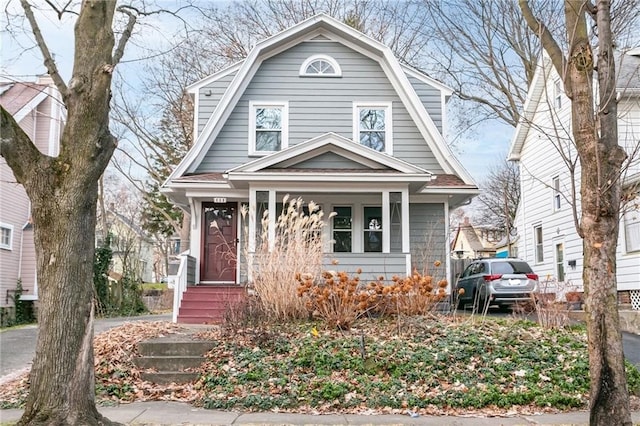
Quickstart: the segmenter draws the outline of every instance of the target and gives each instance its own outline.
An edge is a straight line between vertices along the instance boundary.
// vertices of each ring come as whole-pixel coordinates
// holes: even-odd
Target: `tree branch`
[[[11,115],[0,105],[0,127],[2,131],[0,139],[0,154],[11,168],[18,183],[24,184],[28,177],[34,174],[32,172],[45,157],[35,146],[27,134],[22,129]]]
[[[28,0],[20,0],[22,7],[29,22],[37,44],[44,58],[44,64],[48,73],[53,80],[58,90],[64,99],[68,96],[68,90],[66,85],[59,73],[57,66],[41,32],[40,28],[36,20]]]
[[[528,0],[519,0],[519,5],[526,23],[531,29],[540,39],[543,47],[549,56],[558,74],[564,77],[565,74],[566,60],[562,51],[549,29],[539,20],[534,15],[529,6]],[[568,95],[570,90],[565,89]]]
[[[132,35],[134,27],[137,21],[137,15],[132,12],[127,7],[121,6],[116,10],[128,16],[128,20],[125,28],[118,42],[117,48],[115,50],[113,54],[112,65],[113,66],[117,65],[123,57],[125,48],[129,40]]]

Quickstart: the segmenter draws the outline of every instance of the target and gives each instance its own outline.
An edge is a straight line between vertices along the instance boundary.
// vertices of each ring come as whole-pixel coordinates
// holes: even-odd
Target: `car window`
[[[464,278],[465,278],[471,275],[474,264],[470,264],[464,271],[461,277]]]
[[[526,262],[512,261],[507,261],[503,262],[494,262],[492,265],[492,274],[522,274],[531,273],[532,271],[528,264]]]

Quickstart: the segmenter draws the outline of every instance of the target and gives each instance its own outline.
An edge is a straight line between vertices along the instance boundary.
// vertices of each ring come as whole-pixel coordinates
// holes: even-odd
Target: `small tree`
[[[512,162],[503,162],[491,169],[487,177],[482,185],[482,192],[478,199],[480,206],[480,220],[482,224],[490,225],[507,235],[511,232],[520,199],[520,178],[518,165]]]

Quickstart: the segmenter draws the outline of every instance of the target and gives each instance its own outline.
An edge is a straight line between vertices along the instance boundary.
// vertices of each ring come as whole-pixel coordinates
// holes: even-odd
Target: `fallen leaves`
[[[409,412],[425,415],[463,415],[473,413],[494,416],[559,411],[550,403],[536,404],[528,395],[553,395],[584,405],[587,399],[588,383],[585,331],[544,331],[534,325],[509,321],[459,322],[446,318],[435,320],[431,317],[389,321],[376,319],[359,322],[351,331],[324,330],[316,324],[295,324],[238,329],[231,334],[218,328],[196,329],[183,327],[167,322],[137,322],[127,324],[96,336],[94,341],[97,399],[101,404],[152,400],[181,401],[211,408],[310,413],[405,414]],[[196,383],[159,385],[143,381],[134,361],[141,341],[162,336],[178,336],[188,334],[195,339],[213,340],[218,342],[199,371],[201,377]],[[24,375],[0,389],[0,403],[4,408],[23,404],[28,391],[28,377]]]

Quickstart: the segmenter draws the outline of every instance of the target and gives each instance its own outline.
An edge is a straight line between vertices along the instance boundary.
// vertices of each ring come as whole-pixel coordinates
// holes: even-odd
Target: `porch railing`
[[[189,255],[189,251],[185,251],[180,256],[180,263],[175,277],[174,286],[174,292],[173,309],[172,320],[175,324],[177,322],[178,314],[183,295],[187,288],[186,286],[195,284],[195,258]]]

